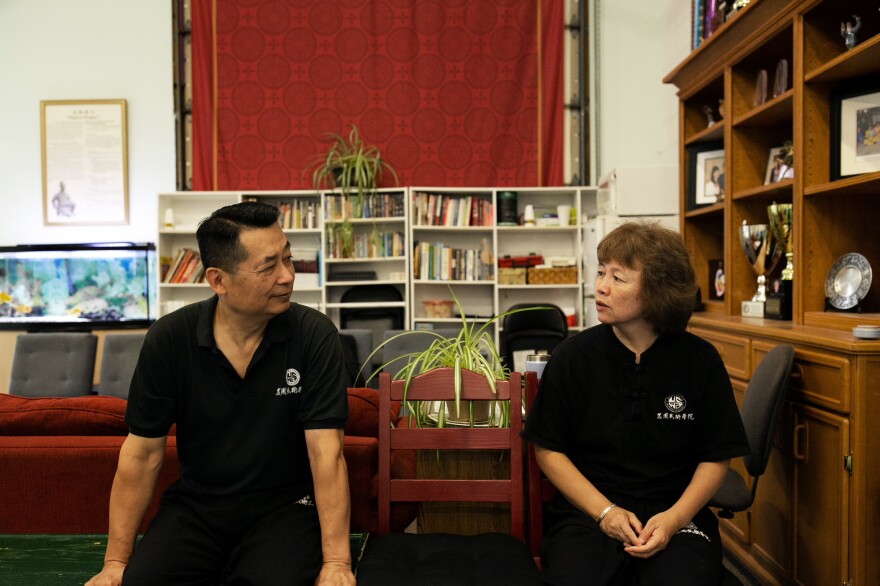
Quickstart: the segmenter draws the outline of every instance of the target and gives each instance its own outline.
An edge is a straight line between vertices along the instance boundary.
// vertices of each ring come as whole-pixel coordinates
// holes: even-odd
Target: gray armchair
[[[101,364],[99,370],[99,381],[96,387],[97,394],[117,397],[127,399],[131,381],[145,336],[143,333],[108,334],[104,336]]]
[[[91,394],[95,363],[97,343],[97,337],[90,333],[30,333],[17,336],[13,356],[9,389],[9,394],[27,397],[47,397],[79,396]]]

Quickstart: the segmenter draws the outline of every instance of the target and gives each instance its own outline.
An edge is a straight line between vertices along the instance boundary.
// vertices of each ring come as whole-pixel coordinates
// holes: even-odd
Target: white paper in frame
[[[66,101],[41,101],[41,140],[44,225],[94,225],[129,224],[127,157],[126,100],[70,100]]]

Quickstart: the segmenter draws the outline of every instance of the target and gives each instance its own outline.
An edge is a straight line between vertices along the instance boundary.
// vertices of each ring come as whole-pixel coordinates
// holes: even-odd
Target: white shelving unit
[[[190,248],[197,251],[196,230],[200,221],[209,215],[215,209],[241,201],[241,194],[237,192],[176,192],[172,193],[159,193],[158,198],[157,229],[158,233],[157,252],[159,259],[174,259],[182,248]],[[162,275],[158,275],[160,280],[157,287],[160,315],[164,315],[183,305],[202,300],[212,295],[208,284],[174,284],[161,282]],[[169,227],[165,221],[173,217],[173,222]]]
[[[456,309],[449,317],[428,316],[424,301],[453,299],[450,287],[471,320],[486,321],[518,303],[545,302],[559,305],[572,319],[571,331],[584,328],[584,279],[583,265],[584,227],[587,217],[596,214],[596,189],[591,187],[523,188],[478,188],[410,187],[378,190],[381,198],[399,199],[400,205],[391,216],[345,219],[332,213],[339,210],[338,192],[291,191],[193,192],[161,193],[158,199],[158,256],[173,258],[181,247],[196,248],[195,231],[199,222],[219,207],[250,199],[277,204],[301,202],[303,209],[316,210],[311,223],[285,229],[296,256],[315,255],[319,271],[317,277],[298,273],[293,296],[297,302],[316,307],[339,324],[341,308],[402,307],[407,328],[449,328],[461,323]],[[497,260],[505,256],[524,256],[530,253],[540,254],[549,263],[553,258],[571,258],[577,268],[576,284],[540,284],[499,285]],[[471,199],[467,209],[482,209],[485,225],[436,225],[426,223],[426,212],[417,205],[422,194],[440,196],[446,201]],[[471,268],[470,274],[453,273],[452,253],[447,253],[447,265],[438,260],[435,273],[422,271],[423,251],[413,252],[417,242],[431,244],[436,252],[445,247],[474,253],[459,253],[460,265],[472,268],[481,254],[491,256],[491,264],[481,272]],[[159,284],[160,314],[164,314],[180,305],[208,298],[212,294],[207,284]],[[497,226],[498,193],[511,190],[517,194],[517,213],[521,215],[528,204],[532,206],[538,219],[537,226]],[[343,303],[344,291],[359,285],[391,285],[399,290],[404,301],[387,303]],[[334,240],[344,224],[362,246],[354,251],[357,256],[342,258]],[[540,219],[545,212],[556,214],[558,205],[571,206],[573,223],[549,225]],[[167,209],[173,209],[174,225],[166,228],[164,221]],[[396,232],[398,238],[388,237],[383,248],[377,245],[377,239]],[[491,329],[497,340],[500,323]],[[396,254],[389,245],[398,243]]]

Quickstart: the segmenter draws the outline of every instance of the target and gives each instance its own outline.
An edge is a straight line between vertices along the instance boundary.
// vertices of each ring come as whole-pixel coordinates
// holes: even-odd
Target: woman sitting
[[[705,506],[724,480],[731,458],[748,453],[748,445],[727,372],[713,345],[685,331],[694,303],[695,277],[679,234],[653,224],[627,223],[614,230],[599,244],[595,296],[600,324],[559,344],[545,368],[536,399],[527,419],[523,437],[534,443],[539,466],[559,491],[546,510],[541,556],[547,584],[717,584],[721,577],[722,551],[716,516]]]

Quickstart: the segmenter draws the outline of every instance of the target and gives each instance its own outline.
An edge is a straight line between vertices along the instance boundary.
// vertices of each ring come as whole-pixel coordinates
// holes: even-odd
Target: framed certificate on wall
[[[41,101],[41,138],[43,201],[44,225],[76,225],[129,224],[127,167],[126,100],[73,100],[69,101]]]

